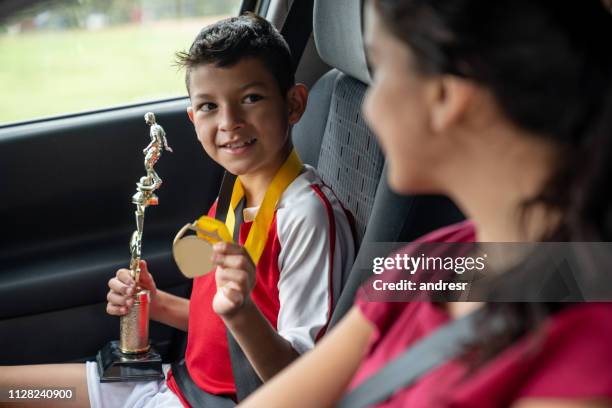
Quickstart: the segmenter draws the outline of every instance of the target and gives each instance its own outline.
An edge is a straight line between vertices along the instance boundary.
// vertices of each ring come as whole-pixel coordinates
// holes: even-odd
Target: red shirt
[[[228,394],[234,396],[235,392],[234,378],[232,372],[225,326],[222,320],[213,310],[212,303],[216,290],[215,271],[194,279],[190,307],[190,317],[187,348],[185,354],[187,367],[193,380],[203,389],[215,394]],[[251,294],[251,298],[260,311],[275,329],[280,305],[277,284],[280,274],[276,262],[276,255],[279,251],[279,240],[274,238],[266,245],[258,263],[256,283]],[[240,227],[239,243],[243,246],[253,222],[244,222]],[[276,216],[270,230],[276,230]],[[214,215],[216,204],[209,212]]]
[[[548,319],[538,336],[530,335],[525,336],[473,373],[466,376],[466,366],[458,360],[450,361],[425,375],[412,386],[400,391],[377,407],[489,407],[506,406],[522,398],[612,399],[612,303],[586,303],[568,307]],[[357,298],[356,304],[366,318],[374,324],[375,332],[370,341],[370,349],[350,385],[350,389],[356,387],[413,344],[450,320],[448,313],[434,304],[426,302],[369,302],[362,291]],[[438,231],[423,238],[419,242],[468,242],[475,239],[474,229],[471,223],[465,222]]]
[[[279,202],[269,229],[265,246],[256,268],[256,283],[251,294],[252,300],[274,329],[289,342],[298,353],[303,353],[313,348],[316,340],[325,333],[329,319],[340,290],[343,277],[350,270],[354,257],[354,244],[349,221],[340,203],[331,190],[324,185],[311,167],[305,165],[305,170],[284,192]],[[195,279],[190,302],[188,340],[185,356],[186,365],[193,381],[202,389],[212,394],[236,395],[225,326],[222,320],[213,310],[212,302],[217,290],[214,271]],[[252,224],[245,215],[245,220],[240,227],[239,244],[244,245]],[[168,387],[179,396],[184,406],[189,406],[183,398],[170,371],[167,380]],[[215,216],[216,204],[209,210],[209,216]]]

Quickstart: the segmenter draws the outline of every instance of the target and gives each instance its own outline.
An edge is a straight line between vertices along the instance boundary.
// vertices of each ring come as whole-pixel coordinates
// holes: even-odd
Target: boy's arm
[[[250,294],[255,284],[255,266],[244,248],[238,245],[221,242],[214,246],[213,262],[218,266],[215,275],[217,286],[217,292],[213,300],[213,309],[222,319],[242,349],[260,378],[266,381],[282,370],[299,356],[290,343],[277,333],[250,298]]]
[[[151,274],[149,273],[147,263],[141,259],[140,264],[141,269],[139,287],[149,290],[151,298],[150,318],[180,330],[187,331],[188,326],[189,300],[168,293],[157,289],[155,282]],[[132,296],[137,289],[128,269],[123,268],[117,271],[116,276],[108,281],[110,290],[107,295],[107,313],[112,315],[121,316],[125,315],[132,306],[134,301]]]
[[[375,328],[361,313],[355,306],[324,339],[319,342],[316,348],[301,358],[246,399],[239,407],[254,408],[264,406],[268,408],[282,408],[286,407],[299,408],[322,407],[334,407],[342,395],[367,351],[370,338],[374,332]]]
[[[292,344],[277,333],[253,302],[249,300],[243,306],[240,312],[231,317],[223,319],[228,328],[253,366],[257,374],[264,382],[270,379],[299,357],[299,353],[293,349]]]
[[[150,317],[154,320],[183,331],[188,331],[189,300],[157,289],[157,291],[155,302],[151,306]]]
[[[339,287],[343,270],[352,263],[354,251],[350,225],[339,205],[324,205],[316,200],[301,200],[301,204],[277,209],[277,231],[281,250],[278,256],[280,275],[277,285],[280,307],[275,330],[251,301],[250,294],[255,282],[255,268],[244,248],[236,245],[222,244],[215,248],[214,260],[218,266],[216,276],[218,290],[213,303],[213,309],[221,316],[261,378],[266,381],[299,355],[313,348],[316,340],[325,332],[330,315],[334,297]]]

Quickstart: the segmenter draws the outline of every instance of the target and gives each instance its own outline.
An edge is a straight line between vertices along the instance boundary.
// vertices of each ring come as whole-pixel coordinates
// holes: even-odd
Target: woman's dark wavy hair
[[[562,218],[555,230],[542,237],[541,241],[612,241],[612,65],[610,41],[612,37],[612,16],[600,0],[373,0],[376,10],[390,32],[408,46],[416,57],[417,69],[425,75],[448,74],[467,78],[484,86],[492,92],[502,110],[513,123],[524,129],[558,143],[564,153],[559,167],[539,195],[524,203],[526,211],[533,204],[542,204],[561,211]],[[522,302],[518,303],[487,303],[485,310],[486,317],[479,326],[480,336],[475,345],[483,363],[526,333],[538,328],[547,317],[563,308],[566,304]],[[503,275],[504,283],[497,286],[498,295],[530,290],[529,281],[539,273],[543,261],[530,259]],[[506,323],[503,333],[496,333],[487,324],[501,317]]]
[[[231,67],[245,58],[256,58],[260,60],[274,77],[278,83],[280,91],[283,97],[295,82],[295,68],[289,46],[280,33],[265,19],[253,13],[248,12],[240,16],[224,19],[203,28],[196,37],[188,52],[176,52],[176,62],[178,66],[186,69],[185,81],[188,93],[190,92],[190,73],[196,67],[203,64],[214,64],[218,67]]]

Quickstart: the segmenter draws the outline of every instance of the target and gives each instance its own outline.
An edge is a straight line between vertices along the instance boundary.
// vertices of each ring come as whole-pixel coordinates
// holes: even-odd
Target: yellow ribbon
[[[244,245],[254,264],[257,265],[267,241],[268,232],[274,216],[274,212],[282,194],[291,183],[298,177],[302,170],[303,164],[294,148],[288,158],[277,172],[267,189],[264,197],[248,235]],[[226,229],[221,227],[222,223],[207,216],[201,217],[197,222],[198,228],[207,231],[214,229],[222,239],[228,242],[232,242],[231,236],[236,224],[235,210],[245,194],[244,189],[238,176],[233,187],[230,203],[225,222]]]

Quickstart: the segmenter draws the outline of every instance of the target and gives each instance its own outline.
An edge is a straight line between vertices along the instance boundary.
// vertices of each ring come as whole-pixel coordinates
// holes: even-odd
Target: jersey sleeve
[[[347,253],[345,241],[353,238],[345,236],[348,223],[344,214],[334,209],[330,202],[313,194],[277,211],[277,230],[281,248],[278,260],[280,275],[278,284],[280,307],[277,323],[278,333],[290,342],[296,351],[301,354],[313,348],[316,341],[326,330],[336,296],[339,293],[344,266],[352,262],[352,253]]]

